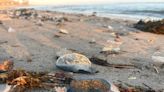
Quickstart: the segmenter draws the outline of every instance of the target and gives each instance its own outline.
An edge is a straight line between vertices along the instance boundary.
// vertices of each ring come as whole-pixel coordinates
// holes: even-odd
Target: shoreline
[[[149,15],[143,15],[145,14],[141,15],[126,14],[120,13],[113,13],[115,12],[111,13],[103,13],[102,11],[102,13],[95,10],[96,11],[92,10],[84,11],[85,12],[78,10],[80,11],[76,10],[66,9],[67,10],[61,8],[68,7],[74,7],[74,5],[72,6],[73,5],[67,6],[61,6],[63,5],[59,6],[52,6],[54,5],[50,6],[45,6],[47,5],[43,6],[44,5],[36,6],[38,5],[34,6],[30,5],[32,6],[22,7],[23,8],[33,8],[37,10],[45,11],[58,12],[73,14],[79,14],[90,15],[94,12],[97,12],[97,16],[102,17],[112,18],[115,19],[113,18],[127,20],[138,21],[142,19],[143,20],[153,20],[151,21],[156,20],[160,20],[163,18],[158,16],[156,16],[156,17],[152,15],[151,16]],[[56,7],[58,9],[53,9]],[[77,7],[79,6],[80,7],[78,4]],[[81,6],[83,6],[82,4]]]

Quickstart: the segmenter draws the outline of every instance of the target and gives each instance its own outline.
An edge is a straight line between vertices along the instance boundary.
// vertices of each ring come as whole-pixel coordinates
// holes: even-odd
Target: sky
[[[30,4],[34,4],[45,5],[50,5],[48,4],[53,5],[64,5],[79,4],[102,4],[113,3],[128,2],[164,2],[164,0],[29,0],[30,2]]]

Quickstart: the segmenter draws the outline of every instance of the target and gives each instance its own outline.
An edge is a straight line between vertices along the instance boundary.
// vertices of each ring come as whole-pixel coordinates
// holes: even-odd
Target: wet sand
[[[133,64],[137,66],[137,68],[127,69],[118,69],[111,67],[106,67],[98,65],[93,64],[94,68],[100,72],[92,75],[86,74],[81,74],[73,73],[78,78],[102,78],[117,84],[129,84],[135,86],[142,86],[146,88],[148,86],[155,90],[159,90],[164,89],[164,68],[156,66],[159,72],[159,73],[156,72],[152,64],[153,60],[152,61],[151,57],[155,52],[164,50],[164,36],[156,34],[151,33],[143,32],[132,27],[136,21],[116,19],[92,16],[88,16],[79,14],[70,14],[54,12],[38,11],[40,15],[45,14],[49,16],[58,17],[65,16],[68,20],[63,22],[58,25],[53,21],[46,21],[42,22],[42,25],[38,25],[39,20],[35,19],[23,19],[17,18],[13,19],[4,14],[0,14],[0,19],[3,23],[3,25],[0,24],[0,61],[7,59],[13,60],[15,65],[14,69],[24,69],[30,71],[40,72],[44,72],[61,71],[60,69],[56,68],[55,64],[56,60],[56,53],[60,50],[65,48],[70,49],[83,54],[89,58],[95,55],[101,55],[111,64]],[[101,53],[102,48],[106,45],[108,40],[114,41],[115,37],[114,33],[121,34],[120,38],[123,43],[120,48],[121,48],[121,52],[118,54],[113,54],[105,55]],[[63,34],[59,32],[60,29],[64,29],[68,31],[68,34]],[[8,27],[12,27],[16,32],[8,32]],[[90,43],[93,39],[96,40],[94,44]],[[112,26],[112,30],[107,27]]]

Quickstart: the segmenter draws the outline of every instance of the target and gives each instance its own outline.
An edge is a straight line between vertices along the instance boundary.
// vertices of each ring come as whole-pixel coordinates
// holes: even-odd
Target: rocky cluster
[[[43,21],[41,22],[47,21],[51,21],[56,23],[57,24],[64,23],[62,22],[69,21],[68,18],[67,18],[63,16],[55,16],[47,15],[45,11],[45,13],[39,13],[39,11],[34,10],[36,9],[31,8],[27,9],[26,7],[26,9],[22,8],[22,9],[9,10],[7,14],[8,14],[10,18],[14,18],[25,19],[30,19],[28,20],[33,19],[37,19],[39,21]]]
[[[155,33],[160,34],[164,34],[164,18],[163,20],[155,21],[150,21],[144,22],[146,21],[141,20],[137,23],[134,25],[134,27],[143,31]]]

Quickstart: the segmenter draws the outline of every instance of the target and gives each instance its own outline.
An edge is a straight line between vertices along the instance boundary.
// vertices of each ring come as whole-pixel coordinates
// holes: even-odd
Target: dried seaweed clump
[[[56,87],[61,87],[61,86],[63,87],[67,85],[69,85],[72,80],[72,76],[64,73],[50,73],[52,74],[44,73],[29,72],[22,70],[14,70],[9,72],[8,73],[7,83],[10,85],[12,85],[12,88],[10,92],[25,92],[26,90],[39,88],[48,90],[53,89],[54,89],[54,92]]]

